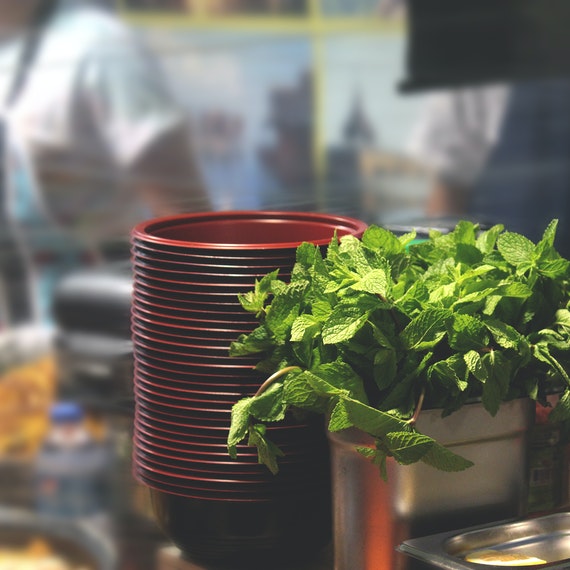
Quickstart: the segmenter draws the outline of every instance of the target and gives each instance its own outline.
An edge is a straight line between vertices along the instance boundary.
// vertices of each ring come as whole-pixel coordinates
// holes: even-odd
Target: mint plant
[[[427,240],[415,244],[415,233],[397,236],[382,227],[370,226],[360,239],[353,236],[332,239],[324,257],[319,248],[305,242],[298,247],[290,282],[281,281],[276,271],[257,281],[253,290],[239,296],[243,308],[257,315],[259,327],[231,344],[231,355],[259,355],[258,369],[269,376],[256,395],[239,401],[233,408],[227,447],[232,458],[237,456],[237,444],[245,440],[257,447],[259,459],[275,474],[281,452],[266,435],[266,423],[282,421],[288,412],[325,414],[330,432],[355,427],[375,438],[375,449],[358,449],[379,467],[384,478],[388,456],[404,465],[420,461],[447,472],[467,469],[472,463],[450,451],[435,440],[417,431],[415,424],[421,408],[441,408],[443,417],[478,399],[492,416],[496,414],[503,402],[525,396],[546,405],[546,393],[559,389],[561,396],[550,417],[557,422],[570,419],[570,312],[568,291],[570,262],[559,255],[554,246],[557,221],[552,221],[537,244],[498,225],[482,233],[475,224],[462,220],[448,235],[433,231]]]

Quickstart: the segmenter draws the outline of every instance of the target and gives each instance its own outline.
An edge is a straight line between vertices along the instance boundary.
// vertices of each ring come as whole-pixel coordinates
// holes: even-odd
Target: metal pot
[[[462,472],[450,473],[439,471],[423,463],[402,466],[390,459],[388,463],[388,481],[382,481],[378,468],[355,450],[357,446],[374,446],[373,439],[357,430],[348,430],[330,434],[332,475],[335,570],[408,570],[425,567],[394,550],[404,540],[472,525],[496,521],[524,515],[528,486],[527,463],[527,435],[534,418],[534,404],[526,398],[504,403],[495,417],[490,416],[480,403],[469,404],[446,418],[441,418],[441,410],[423,410],[416,424],[418,431],[432,437],[452,450],[474,462],[474,466]]]

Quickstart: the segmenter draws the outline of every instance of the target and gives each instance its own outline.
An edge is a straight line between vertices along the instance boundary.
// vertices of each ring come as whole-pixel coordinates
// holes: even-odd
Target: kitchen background
[[[472,87],[467,78],[447,92],[443,81],[435,82],[429,89],[407,90],[403,87],[414,71],[410,54],[410,24],[404,0],[123,0],[99,3],[134,33],[151,60],[157,60],[156,72],[192,138],[187,160],[195,162],[212,210],[290,210],[338,213],[393,227],[415,225],[428,215],[437,224],[464,213],[456,204],[433,205],[434,189],[444,181],[462,197],[479,175],[502,136],[507,86],[499,76],[479,77]],[[11,224],[2,224],[4,268],[0,285],[0,496],[3,506],[34,512],[39,508],[37,479],[52,467],[49,462],[38,465],[38,455],[57,422],[52,404],[62,398],[79,402],[82,409],[58,411],[89,428],[90,437],[104,446],[109,438],[115,451],[105,470],[112,473],[109,513],[117,531],[106,535],[124,570],[157,569],[157,553],[166,541],[154,524],[145,489],[132,481],[129,468],[131,352],[129,329],[128,231],[117,232],[110,241],[94,230],[87,240],[101,256],[69,265],[47,292],[31,287],[54,314],[47,320],[12,317],[13,292],[18,259],[35,259],[10,232]],[[565,84],[545,79],[552,96],[545,101],[528,100],[518,115],[520,145],[528,149],[510,154],[507,169],[498,167],[499,178],[532,174],[544,190],[544,179],[535,173],[545,171],[558,180],[552,194],[544,193],[541,201],[557,210],[565,223],[566,127]],[[80,162],[84,178],[100,182],[101,172],[96,165],[65,151],[60,173],[70,174]],[[542,478],[540,506],[556,504],[551,478]],[[544,226],[552,211],[529,210],[521,200],[523,212]],[[181,183],[175,169],[160,168],[160,181],[175,186]],[[191,195],[177,201],[177,211],[192,211],[196,203]],[[59,195],[65,202],[75,188],[60,180]],[[120,129],[113,134],[131,142],[142,134]],[[135,101],[142,118],[145,114],[145,96]],[[518,200],[509,194],[506,209]],[[527,133],[539,125],[537,139]],[[555,130],[557,144],[549,142]]]

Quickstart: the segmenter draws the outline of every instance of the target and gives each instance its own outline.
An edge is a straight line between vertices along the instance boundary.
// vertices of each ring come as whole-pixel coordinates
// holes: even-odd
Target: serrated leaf
[[[270,387],[261,394],[252,399],[249,406],[249,413],[260,421],[279,421],[284,419],[287,407],[283,400],[283,383],[273,383]]]
[[[298,372],[296,373],[290,373],[287,375],[283,385],[283,402],[288,406],[294,406],[301,409],[306,409],[320,413],[325,413],[327,409],[326,400],[318,395],[307,380],[304,372]]]
[[[472,222],[465,220],[459,220],[450,235],[457,244],[475,245],[476,241],[476,232],[477,226]]]
[[[229,454],[234,460],[237,456],[237,445],[245,439],[248,433],[251,415],[250,414],[250,408],[253,398],[249,397],[240,400],[233,405],[231,413],[231,423],[227,441],[227,446]]]
[[[531,296],[532,292],[528,285],[520,282],[511,282],[513,283],[503,284],[499,285],[494,293],[503,297],[508,297],[525,299]]]
[[[346,407],[343,403],[343,400],[338,400],[334,406],[330,414],[328,426],[328,430],[334,433],[335,432],[340,431],[354,427],[352,422],[350,418]]]
[[[410,322],[401,333],[401,339],[404,346],[410,350],[421,350],[430,349],[434,347],[442,340],[446,333],[447,329],[447,323],[450,317],[449,311],[437,309],[427,309]]]
[[[313,267],[318,260],[322,260],[322,256],[319,247],[307,242],[304,242],[297,247],[296,252],[296,262],[307,268]]]
[[[331,388],[323,387],[322,382],[326,382],[332,389],[341,391],[339,393],[345,394],[364,403],[368,403],[368,399],[364,387],[362,380],[347,363],[340,361],[321,364],[315,367],[310,371],[305,371],[305,377],[315,388],[323,390],[328,393],[338,393],[331,391]]]
[[[462,352],[479,349],[487,345],[489,341],[489,337],[485,328],[479,319],[467,314],[456,314],[448,320],[448,328],[447,332],[449,345],[454,350]]]
[[[273,282],[277,280],[278,276],[279,270],[274,270],[261,278],[260,280],[255,279],[254,290],[242,294],[238,294],[238,299],[243,308],[248,312],[259,313],[263,310],[268,298],[272,291]]]
[[[378,226],[370,226],[364,233],[362,237],[362,243],[366,246],[372,249],[381,250],[385,256],[400,253],[404,251],[404,246],[392,232]]]
[[[341,238],[341,243],[339,252],[340,258],[344,260],[345,265],[356,275],[363,276],[372,270],[372,268],[366,256],[363,251],[363,245],[359,239],[351,235],[346,235]]]
[[[501,321],[494,319],[487,319],[483,321],[485,326],[491,333],[496,343],[503,348],[509,349],[517,349],[524,340],[521,334],[513,327]]]
[[[568,385],[570,385],[570,376],[566,370],[550,351],[549,345],[545,342],[539,342],[534,345],[532,354],[539,360],[549,365],[553,371],[562,376]]]
[[[498,237],[497,242],[497,246],[498,250],[506,261],[512,265],[519,266],[522,264],[532,264],[535,245],[527,238],[520,234],[512,232],[505,232]]]
[[[391,386],[396,379],[397,375],[397,358],[394,350],[386,349],[379,349],[374,353],[373,364],[373,375],[376,385],[379,390],[384,390]]]
[[[417,231],[415,230],[411,230],[413,231],[398,236],[397,238],[401,245],[405,248],[415,242],[417,237]]]
[[[455,258],[457,262],[466,264],[470,265],[474,265],[479,263],[483,260],[483,255],[481,251],[474,245],[462,243],[457,244],[457,250]]]
[[[454,354],[446,359],[436,362],[430,366],[429,371],[430,378],[437,378],[445,384],[453,385],[459,389],[462,392],[466,390],[468,386],[467,373],[467,366],[461,355]]]
[[[439,470],[449,472],[457,472],[462,471],[473,466],[473,462],[456,454],[447,448],[434,441],[431,447],[425,455],[421,459],[421,461]]]
[[[542,246],[553,247],[554,245],[557,229],[559,221],[558,219],[553,219],[547,226],[544,231],[541,239],[538,245]]]
[[[304,294],[309,284],[306,280],[301,282],[291,283],[283,293],[276,297],[268,308],[265,323],[275,337],[281,340],[285,339],[292,324],[299,315],[301,303]]]
[[[266,351],[274,346],[273,341],[269,332],[265,326],[261,325],[248,334],[240,335],[236,341],[234,341],[230,344],[229,353],[232,356],[245,356],[255,354]]]
[[[376,342],[382,347],[387,348],[391,350],[395,350],[396,346],[396,339],[394,336],[394,331],[393,326],[389,325],[385,325],[382,329],[374,321],[371,325],[372,334],[375,342]]]
[[[363,456],[371,461],[375,465],[379,468],[380,475],[383,480],[387,482],[387,457],[386,453],[382,450],[378,449],[372,449],[367,447],[361,446],[356,446],[356,451]]]
[[[487,371],[488,378],[483,387],[482,402],[486,410],[494,417],[499,409],[502,402],[507,395],[512,373],[511,364],[499,351],[492,351],[482,356],[482,361]]]
[[[274,475],[278,473],[279,469],[277,461],[277,457],[283,457],[284,453],[272,442],[266,437],[266,429],[264,425],[256,424],[257,425],[250,426],[249,433],[248,445],[257,447],[258,456],[258,462],[265,465]]]
[[[319,320],[312,315],[306,314],[302,314],[294,320],[291,327],[290,340],[293,342],[298,342],[302,341],[306,338],[312,338],[316,332],[320,331],[321,324]]]
[[[360,310],[356,307],[351,305],[339,305],[334,308],[327,322],[324,323],[322,331],[323,344],[337,344],[351,339],[364,325],[368,318],[368,313],[362,314]]]
[[[488,379],[488,373],[482,362],[480,354],[474,350],[472,350],[464,354],[464,359],[468,369],[473,375],[476,378],[483,383]]]
[[[567,275],[569,270],[570,264],[566,259],[558,258],[560,259],[540,260],[537,264],[537,269],[539,273],[545,276],[553,279]]]
[[[410,429],[408,423],[397,418],[391,414],[383,412],[360,402],[347,398],[343,398],[338,401],[337,407],[339,407],[338,413],[347,418],[351,425],[360,429],[376,437],[382,437],[391,432],[407,431]]]
[[[477,247],[485,254],[491,253],[495,247],[498,237],[504,230],[504,225],[496,225],[483,232],[477,237],[476,242]]]
[[[434,439],[416,432],[392,432],[387,434],[384,439],[389,449],[396,461],[402,465],[408,465],[417,462],[427,453],[434,443]]]
[[[352,289],[369,293],[376,295],[380,295],[384,298],[389,297],[391,289],[391,278],[385,269],[375,269],[365,274],[362,278],[351,286]]]
[[[485,299],[484,309],[483,310],[483,314],[491,316],[495,311],[502,298],[500,295],[488,295]]]

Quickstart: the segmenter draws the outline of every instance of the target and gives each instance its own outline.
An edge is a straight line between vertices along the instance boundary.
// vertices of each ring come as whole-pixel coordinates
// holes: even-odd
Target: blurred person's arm
[[[488,156],[499,137],[505,107],[508,96],[508,88],[502,84],[468,89],[458,89],[435,93],[427,96],[422,115],[412,134],[408,150],[411,156],[432,173],[432,181],[426,201],[426,214],[431,217],[460,216],[466,212],[473,187],[484,166]]]

